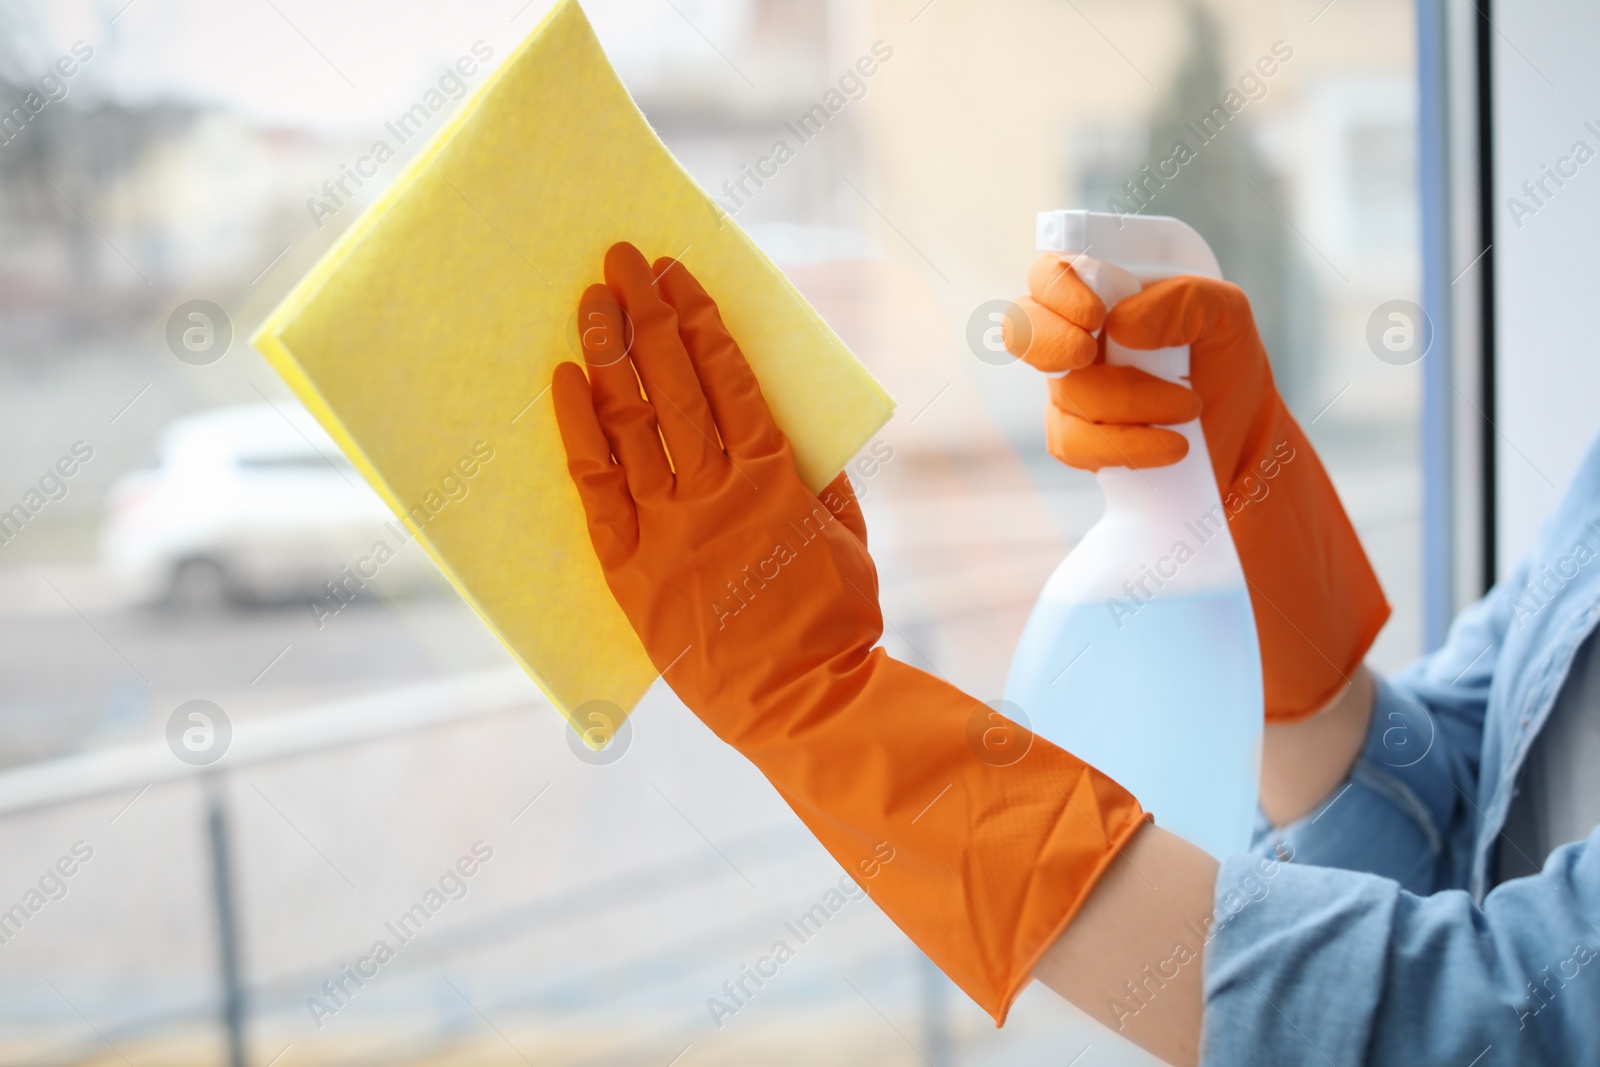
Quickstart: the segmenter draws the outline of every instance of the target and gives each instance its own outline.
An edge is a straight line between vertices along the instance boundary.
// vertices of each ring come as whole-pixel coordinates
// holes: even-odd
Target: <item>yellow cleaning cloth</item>
[[[563,0],[268,318],[252,340],[431,554],[457,588],[569,719],[582,704],[602,699],[630,711],[657,674],[603,580],[566,467],[547,387],[559,361],[579,360],[574,315],[582,289],[600,279],[604,252],[616,240],[630,240],[649,257],[680,256],[704,284],[747,356],[813,490],[826,484],[892,413],[893,401],[776,268],[689,177],[654,134],[612,70],[577,2]],[[580,732],[595,725],[586,710]]]

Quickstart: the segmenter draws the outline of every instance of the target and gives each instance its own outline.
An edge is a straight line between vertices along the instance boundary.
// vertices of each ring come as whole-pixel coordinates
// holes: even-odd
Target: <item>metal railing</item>
[[[347,698],[237,725],[223,754],[208,765],[195,765],[179,759],[163,739],[72,754],[0,772],[0,817],[8,817],[113,794],[133,793],[129,806],[154,785],[198,778],[204,791],[206,849],[209,860],[209,885],[217,926],[221,1024],[226,1035],[229,1067],[246,1067],[246,983],[241,966],[238,901],[232,858],[225,780],[230,771],[380,740],[549,703],[520,669],[506,668]]]

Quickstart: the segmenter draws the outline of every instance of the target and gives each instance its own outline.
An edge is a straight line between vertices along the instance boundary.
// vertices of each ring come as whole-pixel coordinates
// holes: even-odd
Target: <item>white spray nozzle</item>
[[[1145,282],[1180,274],[1197,274],[1217,278],[1222,276],[1217,260],[1204,239],[1187,223],[1169,216],[1124,215],[1076,210],[1039,211],[1036,226],[1037,249],[1073,256],[1083,254],[1120,266]]]

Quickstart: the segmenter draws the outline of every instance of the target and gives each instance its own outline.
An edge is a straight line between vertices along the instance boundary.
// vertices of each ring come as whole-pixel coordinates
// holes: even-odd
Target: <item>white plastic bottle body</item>
[[[1097,476],[1106,497],[1106,512],[1047,581],[1024,631],[1010,669],[1005,698],[1021,710],[1035,733],[1098,767],[1132,792],[1161,825],[1218,857],[1247,848],[1256,817],[1263,704],[1259,649],[1249,593],[1227,523],[1199,420],[1173,427],[1189,441],[1189,453],[1175,466],[1142,470],[1106,467]],[[1050,250],[1074,252],[1092,243],[1097,260],[1079,259],[1080,274],[1111,304],[1156,277],[1181,273],[1217,273],[1214,259],[1194,232],[1177,220],[1143,217],[1135,234],[1098,224],[1116,217],[1056,212],[1075,217],[1077,247],[1064,242]],[[1135,352],[1107,344],[1107,359],[1187,383],[1187,349]],[[1137,276],[1118,270],[1119,240]],[[1181,228],[1176,241],[1162,227]]]

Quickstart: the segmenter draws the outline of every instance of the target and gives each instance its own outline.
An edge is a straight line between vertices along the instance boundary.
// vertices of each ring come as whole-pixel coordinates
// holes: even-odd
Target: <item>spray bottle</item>
[[[1229,531],[1199,419],[1172,428],[1190,442],[1187,456],[1175,465],[1152,469],[1103,468],[1097,476],[1106,501],[1106,511],[1047,581],[1024,631],[1009,672],[1006,699],[1022,711],[1036,733],[1088,761],[1128,788],[1161,824],[1217,857],[1246,849],[1255,819],[1264,711],[1260,656],[1248,587]],[[1216,258],[1200,234],[1176,218],[1052,210],[1038,215],[1038,247],[1070,258],[1077,273],[1110,307],[1148,283],[1181,273],[1221,277]],[[1105,360],[1187,385],[1190,349],[1130,350],[1105,339]]]

